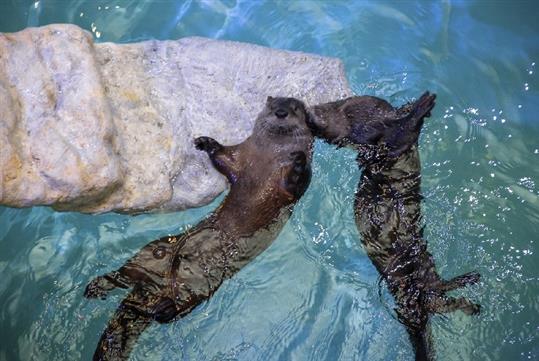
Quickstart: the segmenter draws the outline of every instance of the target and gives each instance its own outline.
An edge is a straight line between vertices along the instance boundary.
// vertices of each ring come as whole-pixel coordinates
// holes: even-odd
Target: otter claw
[[[203,136],[199,137],[194,140],[195,147],[199,150],[205,151],[209,153],[213,153],[222,147],[221,146],[214,138]]]

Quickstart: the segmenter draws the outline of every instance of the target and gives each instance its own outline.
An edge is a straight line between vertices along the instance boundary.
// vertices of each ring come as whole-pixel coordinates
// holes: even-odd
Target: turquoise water
[[[425,234],[442,276],[449,277],[477,269],[483,276],[481,284],[458,292],[482,304],[484,312],[476,318],[457,313],[433,317],[433,331],[439,360],[539,360],[539,135],[539,21],[539,6],[532,2],[438,2],[260,1],[26,1],[0,0],[0,32],[59,22],[75,23],[93,32],[98,41],[128,42],[149,39],[174,39],[194,35],[250,42],[272,47],[340,57],[344,61],[351,86],[356,93],[381,96],[398,105],[428,89],[438,94],[437,107],[425,127],[419,144],[423,163],[423,181]],[[135,360],[408,360],[414,359],[404,328],[395,319],[387,291],[378,296],[378,274],[361,248],[352,213],[353,196],[359,177],[353,153],[316,142],[313,181],[285,229],[270,249],[221,287],[214,297],[177,323],[151,326],[145,333],[131,356]],[[201,219],[219,203],[220,199],[203,208],[171,214],[131,216],[108,214],[94,216],[55,212],[45,208],[19,209],[0,208],[0,360],[71,360],[90,359],[103,328],[124,294],[116,291],[107,301],[85,300],[82,295],[86,283],[95,276],[117,267],[142,246],[159,236],[178,232]]]

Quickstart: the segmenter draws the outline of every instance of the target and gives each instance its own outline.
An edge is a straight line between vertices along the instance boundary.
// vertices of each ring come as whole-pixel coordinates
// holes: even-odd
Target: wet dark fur
[[[446,296],[446,292],[477,282],[480,278],[478,273],[468,273],[446,281],[437,274],[433,257],[428,251],[421,224],[420,165],[417,143],[424,117],[429,117],[436,97],[427,92],[416,102],[397,109],[382,99],[368,96],[359,96],[337,102],[315,106],[313,110],[316,116],[312,124],[315,134],[329,142],[341,146],[350,146],[358,150],[358,164],[363,169],[355,200],[355,215],[362,242],[370,259],[381,275],[395,299],[398,318],[405,326],[414,349],[416,360],[433,360],[434,356],[428,320],[432,314],[449,312],[459,309],[468,314],[478,313],[481,307],[467,299]]]
[[[183,234],[161,238],[148,244],[117,270],[99,277],[90,282],[85,291],[85,296],[91,298],[104,298],[109,291],[116,287],[132,289],[122,302],[102,335],[94,355],[94,360],[122,360],[126,359],[139,336],[153,320],[163,323],[182,317],[213,294],[221,284],[268,247],[278,234],[291,214],[293,205],[299,200],[309,184],[311,175],[310,164],[313,137],[307,125],[308,114],[303,103],[293,98],[269,98],[266,106],[257,118],[252,136],[240,144],[233,146],[224,146],[208,136],[195,139],[196,148],[207,152],[216,169],[227,177],[231,185],[229,193],[217,210],[199,224]]]

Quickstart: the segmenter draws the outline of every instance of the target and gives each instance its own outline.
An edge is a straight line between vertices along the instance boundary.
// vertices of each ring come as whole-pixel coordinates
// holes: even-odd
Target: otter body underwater
[[[200,137],[195,140],[196,147],[207,152],[216,169],[226,176],[231,185],[228,195],[215,211],[193,228],[180,235],[161,238],[148,244],[117,270],[96,278],[86,287],[85,296],[91,298],[104,298],[107,292],[118,287],[132,289],[122,302],[102,335],[94,355],[94,360],[126,359],[139,336],[153,320],[161,323],[168,322],[185,315],[213,294],[225,280],[231,277],[268,247],[277,236],[290,216],[294,205],[300,198],[309,185],[311,174],[310,164],[312,153],[313,136],[307,125],[308,112],[301,101],[291,98],[268,98],[265,108],[257,117],[252,135],[242,143],[234,146],[224,146],[209,137]]]
[[[426,93],[416,102],[396,109],[383,99],[367,96],[359,96],[336,102],[318,105],[312,109],[315,114],[314,121],[311,125],[315,134],[330,143],[340,146],[351,146],[359,151],[357,159],[358,165],[363,168],[355,199],[355,218],[362,242],[369,258],[387,284],[395,300],[398,319],[405,326],[414,350],[416,361],[433,360],[435,356],[430,333],[429,320],[432,314],[461,310],[468,314],[479,313],[480,306],[463,297],[457,298],[446,296],[446,292],[477,282],[480,278],[478,273],[468,273],[449,280],[442,279],[436,271],[434,260],[428,250],[421,223],[420,193],[421,169],[418,150],[418,139],[424,118],[429,116],[435,102],[435,95]]]

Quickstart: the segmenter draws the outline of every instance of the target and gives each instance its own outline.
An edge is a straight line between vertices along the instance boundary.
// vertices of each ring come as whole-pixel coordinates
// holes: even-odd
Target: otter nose
[[[279,109],[275,111],[275,115],[279,118],[281,119],[286,117],[288,114],[288,112],[284,109]]]

